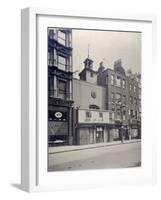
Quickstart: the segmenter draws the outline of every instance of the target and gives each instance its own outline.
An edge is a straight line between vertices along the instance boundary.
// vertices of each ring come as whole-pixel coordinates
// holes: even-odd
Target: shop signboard
[[[93,110],[79,109],[78,112],[78,123],[94,123],[105,124],[114,123],[114,113],[110,111],[107,111]]]

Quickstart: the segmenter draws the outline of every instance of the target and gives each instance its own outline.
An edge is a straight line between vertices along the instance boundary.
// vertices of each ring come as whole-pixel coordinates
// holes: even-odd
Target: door
[[[100,143],[104,141],[104,132],[103,127],[97,127],[96,130],[96,143]]]

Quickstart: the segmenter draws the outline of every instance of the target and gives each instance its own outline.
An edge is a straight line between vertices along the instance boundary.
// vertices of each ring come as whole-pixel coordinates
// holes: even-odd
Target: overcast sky
[[[123,67],[124,67],[126,71],[127,69],[131,68],[134,73],[137,72],[141,72],[141,33],[129,32],[104,31],[86,30],[77,30],[73,29],[72,31],[73,53],[73,71],[78,70],[79,70],[79,73],[83,68],[83,62],[88,55],[88,44],[89,46],[89,54],[90,58],[94,61],[94,70],[97,70],[100,62],[104,60],[104,66],[106,67],[113,68],[113,64],[116,60],[121,58]]]

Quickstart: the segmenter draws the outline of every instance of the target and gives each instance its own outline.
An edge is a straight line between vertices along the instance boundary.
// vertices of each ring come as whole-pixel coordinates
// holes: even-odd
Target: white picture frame
[[[155,122],[154,118],[150,115],[147,116],[147,113],[152,113],[152,103],[150,97],[150,93],[152,89],[148,80],[151,75],[150,67],[152,66],[155,71],[156,26],[156,21],[155,16],[147,15],[114,14],[99,12],[92,13],[79,11],[72,11],[58,10],[39,8],[26,8],[22,10],[21,23],[21,45],[22,49],[21,58],[21,138],[21,187],[23,190],[31,192],[36,191],[51,191],[69,189],[105,187],[110,186],[122,185],[151,184],[156,182],[155,133],[152,138],[149,132],[153,129],[151,123]],[[114,25],[117,21],[116,29],[127,30],[135,29],[143,32],[144,33],[145,40],[142,45],[142,74],[144,71],[143,86],[143,91],[142,95],[143,99],[143,131],[148,134],[143,134],[142,143],[142,154],[143,164],[141,168],[134,169],[102,170],[66,172],[56,172],[48,174],[45,170],[47,150],[47,144],[44,138],[48,136],[40,132],[40,124],[39,120],[42,121],[46,118],[41,117],[40,113],[45,112],[46,107],[41,110],[39,104],[43,105],[43,94],[46,89],[40,82],[43,78],[42,74],[46,74],[45,68],[39,67],[39,44],[39,40],[37,36],[38,27],[40,31],[42,25],[46,26],[51,25],[53,18],[59,19],[56,22],[57,26],[67,22],[67,26],[87,27],[99,29],[99,27],[103,27],[106,22],[109,21],[112,28],[110,29],[115,30]],[[42,97],[42,101],[39,102],[40,97]],[[45,125],[41,130],[45,129]],[[44,17],[41,22],[41,17]],[[83,24],[84,20],[87,23]],[[100,24],[95,23],[96,21]]]

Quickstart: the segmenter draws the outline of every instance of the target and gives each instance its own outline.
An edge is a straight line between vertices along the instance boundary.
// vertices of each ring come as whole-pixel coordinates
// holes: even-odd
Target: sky
[[[100,62],[103,61],[105,69],[106,68],[113,68],[113,64],[115,60],[121,59],[122,61],[122,66],[126,69],[124,70],[131,69],[133,73],[141,72],[141,33],[133,32],[106,31],[86,30],[79,30],[73,29],[72,32],[73,59],[73,71],[79,70],[78,71],[77,75],[82,70],[84,66],[83,62],[88,56],[88,48],[89,50],[89,57],[94,61],[93,66],[93,70],[97,70]]]

